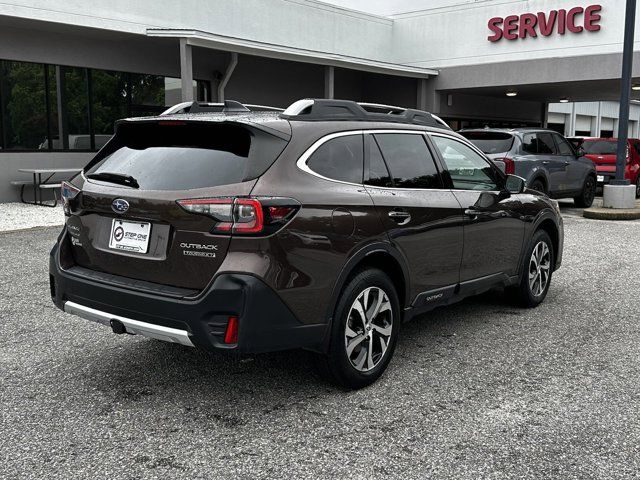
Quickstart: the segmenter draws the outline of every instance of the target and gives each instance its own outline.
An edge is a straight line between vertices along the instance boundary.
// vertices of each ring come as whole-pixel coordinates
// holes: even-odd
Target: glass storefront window
[[[24,62],[2,61],[0,65],[0,81],[1,131],[1,148],[14,150],[36,150],[47,139],[47,118],[44,65]]]
[[[132,116],[158,115],[168,107],[181,101],[181,84],[180,79],[157,75],[139,74],[23,62],[0,61],[0,149],[27,150],[99,150],[113,134],[115,120]],[[209,101],[209,83],[202,81],[193,81],[194,96],[200,101]]]
[[[95,149],[99,149],[107,142],[114,132],[114,124],[117,119],[123,118],[128,116],[128,74],[120,72],[116,72],[99,70],[90,70],[91,79],[92,99],[91,105],[92,109],[93,126],[95,137]]]

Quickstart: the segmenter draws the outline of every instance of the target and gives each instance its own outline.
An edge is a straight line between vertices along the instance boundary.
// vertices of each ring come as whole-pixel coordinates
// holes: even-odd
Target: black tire
[[[317,357],[318,368],[323,376],[336,385],[349,389],[358,389],[372,384],[383,374],[391,359],[396,345],[401,319],[398,298],[394,284],[386,274],[380,270],[371,268],[360,271],[351,278],[343,289],[334,312],[329,349],[327,353]],[[365,312],[366,316],[373,313],[377,302],[379,291],[383,292],[388,303],[383,299],[384,308],[367,328],[364,323],[360,331],[360,315],[352,309],[357,299],[361,306],[364,299],[365,290],[369,290],[368,307]],[[386,330],[388,319],[392,319],[386,349],[382,351],[382,346],[380,330]],[[366,368],[366,371],[359,370],[353,362],[360,359],[363,354],[365,358],[364,363],[360,368]],[[347,343],[350,339],[357,342],[353,348],[350,356],[347,352]],[[373,368],[367,369],[369,357]],[[359,333],[351,338],[350,333]],[[349,333],[346,329],[349,324]]]
[[[593,203],[596,193],[596,186],[597,188],[596,179],[590,174],[585,180],[582,191],[578,196],[574,197],[574,202],[577,207],[584,208],[589,208]]]
[[[552,242],[547,232],[543,230],[537,230],[533,236],[525,253],[521,267],[521,278],[519,284],[506,290],[509,297],[521,306],[527,308],[533,308],[540,304],[546,297],[552,279],[553,267],[555,260],[555,254]],[[530,280],[534,250],[539,247],[540,243],[544,243],[548,251],[548,256],[543,263],[548,265],[546,281],[541,291],[534,291],[534,288],[539,289],[541,284],[532,284]],[[540,275],[542,268],[535,270],[536,275]]]
[[[531,184],[529,187],[531,189],[539,192],[545,194],[547,194],[547,192],[543,182],[541,179],[535,179]]]
[[[636,181],[636,199],[639,199],[640,197],[640,174],[639,174]]]

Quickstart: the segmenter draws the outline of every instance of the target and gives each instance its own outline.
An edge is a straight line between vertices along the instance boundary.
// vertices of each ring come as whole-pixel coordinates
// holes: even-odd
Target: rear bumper
[[[253,353],[300,348],[320,350],[327,325],[306,325],[298,320],[275,292],[258,278],[250,275],[230,273],[218,275],[207,290],[192,298],[178,298],[141,291],[74,274],[61,268],[58,242],[50,254],[50,278],[52,299],[56,306],[64,311],[107,326],[114,320],[125,327],[127,333],[137,334],[212,351],[230,350],[245,353]],[[238,317],[238,343],[229,345],[224,343],[224,335],[230,315]]]

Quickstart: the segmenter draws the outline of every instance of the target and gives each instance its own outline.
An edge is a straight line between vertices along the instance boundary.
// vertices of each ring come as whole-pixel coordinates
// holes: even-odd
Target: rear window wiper
[[[91,173],[86,175],[87,178],[92,179],[99,180],[111,183],[117,184],[124,185],[129,187],[138,189],[139,187],[138,181],[132,176],[119,173],[105,172],[100,172],[96,173]]]

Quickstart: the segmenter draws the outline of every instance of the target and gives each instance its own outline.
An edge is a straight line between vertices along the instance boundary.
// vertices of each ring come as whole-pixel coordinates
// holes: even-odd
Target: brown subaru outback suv
[[[564,227],[556,203],[538,192],[526,190],[522,178],[503,174],[483,153],[428,112],[337,100],[300,100],[284,111],[229,102],[222,104],[181,104],[159,116],[118,121],[115,135],[78,176],[62,186],[66,224],[50,256],[50,282],[52,299],[61,310],[111,327],[115,333],[136,334],[214,351],[229,350],[245,354],[302,347],[317,353],[322,371],[339,384],[355,389],[370,384],[382,374],[392,357],[402,320],[501,285],[524,306],[533,307],[545,299],[553,272],[561,265]]]

